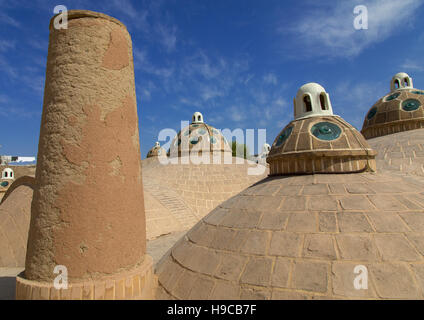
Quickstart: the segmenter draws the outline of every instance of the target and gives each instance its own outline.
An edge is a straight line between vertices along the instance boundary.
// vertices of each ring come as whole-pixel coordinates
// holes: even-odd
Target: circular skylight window
[[[405,100],[402,104],[402,109],[405,111],[413,111],[417,110],[420,106],[421,105],[419,101],[414,99],[407,99],[409,100]]]
[[[369,112],[367,115],[367,119],[369,120],[371,119],[376,115],[377,111],[377,107],[373,107]]]
[[[312,134],[319,139],[328,141],[337,139],[340,135],[341,131],[340,127],[335,124],[328,122],[320,122],[311,127],[311,132]]]
[[[420,91],[416,90],[418,91],[412,91],[410,92],[416,94],[420,95],[424,95],[424,91]]]
[[[386,97],[385,101],[390,101],[395,99],[399,97],[400,95],[400,93],[396,92],[398,93],[394,93]]]
[[[190,143],[194,145],[198,143],[199,142],[199,138],[195,136],[194,138],[193,136],[190,140]]]
[[[292,126],[285,128],[282,132],[277,139],[276,143],[276,147],[278,147],[282,145],[288,138],[292,132],[293,128],[293,126]]]

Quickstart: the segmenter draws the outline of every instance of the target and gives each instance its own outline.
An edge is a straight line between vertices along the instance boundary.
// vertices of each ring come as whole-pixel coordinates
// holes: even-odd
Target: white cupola
[[[263,154],[268,154],[271,149],[271,146],[267,143],[266,142],[263,146],[262,151]]]
[[[1,178],[4,179],[10,180],[14,179],[14,173],[12,169],[10,168],[6,168],[2,171]]]
[[[157,141],[155,144],[154,148],[155,146],[155,148],[160,147],[160,143]]]
[[[412,89],[413,87],[413,83],[412,79],[407,73],[401,72],[399,73],[398,73],[392,78],[391,83],[391,91],[406,89]]]
[[[294,116],[295,120],[302,118],[310,117],[314,116],[333,115],[332,105],[328,94],[322,86],[316,83],[307,83],[301,87],[298,91],[295,99],[294,100]]]
[[[205,122],[203,120],[203,115],[199,112],[195,112],[192,117],[192,123],[201,123]]]

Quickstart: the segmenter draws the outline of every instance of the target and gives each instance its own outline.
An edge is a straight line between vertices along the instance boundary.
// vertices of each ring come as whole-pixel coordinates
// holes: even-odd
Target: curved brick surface
[[[30,187],[32,189],[34,189],[35,183],[35,178],[32,176],[21,176],[12,183],[7,190],[1,200],[0,204],[4,202],[13,191],[20,186],[23,185]],[[31,199],[32,201],[32,196]]]
[[[375,153],[364,138],[354,127],[338,116],[315,116],[307,118],[303,118],[291,121],[280,133],[275,139],[266,161],[270,164],[270,175],[316,173],[338,173],[359,172],[369,170],[375,170]],[[324,140],[317,137],[312,133],[313,126],[324,122],[329,123],[338,127],[340,131],[340,135],[334,140]],[[286,137],[284,132],[290,132]]]
[[[400,132],[417,129],[424,128],[424,91],[417,89],[405,89],[391,92],[376,102],[373,107],[370,108],[365,118],[361,132],[367,140],[368,139]],[[402,109],[402,103],[409,99],[417,100],[420,104],[420,106],[417,110],[411,111],[406,111]],[[399,96],[391,100],[386,100],[389,96],[399,93]],[[421,94],[413,93],[415,92],[420,92]]]
[[[392,299],[424,299],[424,181],[373,173],[332,175],[328,174],[268,178],[252,186],[222,204],[199,222],[171,251],[159,264],[157,270],[159,285],[156,298],[172,299]],[[369,279],[367,290],[355,290],[353,282],[356,276],[354,269],[358,264],[367,267]]]
[[[25,264],[25,259],[30,219],[31,202],[33,194],[33,185],[25,183],[25,179],[19,178],[14,182],[9,190],[11,190],[0,206],[0,267],[23,267]]]
[[[166,234],[181,231],[186,231],[189,229],[200,220],[193,211],[184,201],[178,193],[171,189],[161,184],[155,184],[149,179],[144,179],[143,185],[144,191],[146,219],[146,231],[147,241]]]
[[[167,193],[170,198],[168,204],[156,197],[165,206],[170,208],[175,204],[181,209],[178,214],[186,221],[184,230],[187,230],[209,212],[221,203],[256,182],[266,177],[268,169],[252,162],[241,159],[232,158],[233,164],[183,164],[183,163],[162,165],[155,157],[142,160],[142,166],[144,185],[145,190],[155,197],[154,188],[161,187],[163,193]],[[155,219],[155,213],[160,211],[154,206],[151,207],[149,202],[146,206],[147,224],[147,230],[151,227],[150,222]],[[248,175],[248,168],[259,168],[260,175]],[[168,231],[180,231],[175,229],[164,228]],[[241,160],[241,164],[236,163]]]
[[[379,153],[376,157],[377,164],[379,171],[397,172],[419,176],[424,176],[424,128],[403,132],[397,133],[371,139],[368,140],[369,144]]]

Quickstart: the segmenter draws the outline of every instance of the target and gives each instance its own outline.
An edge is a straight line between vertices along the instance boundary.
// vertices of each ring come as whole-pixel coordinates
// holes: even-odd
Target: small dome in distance
[[[159,142],[156,142],[154,147],[148,151],[147,158],[158,157],[166,157],[166,151],[161,147]]]
[[[370,108],[365,117],[361,132],[366,139],[370,139],[405,131],[420,129],[424,127],[424,91],[413,87],[412,80],[408,74],[402,72],[395,75],[391,81],[391,91],[380,99]]]

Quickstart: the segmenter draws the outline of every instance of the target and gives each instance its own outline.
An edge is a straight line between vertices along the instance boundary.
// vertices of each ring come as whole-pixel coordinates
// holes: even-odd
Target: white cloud
[[[278,81],[277,80],[277,76],[273,73],[269,73],[265,75],[264,75],[263,79],[265,83],[276,85],[277,85]]]
[[[17,70],[13,67],[11,65],[1,54],[0,57],[0,69],[10,77],[10,78],[15,79],[18,77],[18,73]]]
[[[123,13],[133,19],[138,18],[139,18],[139,15],[137,11],[129,0],[108,0],[109,4],[115,9]]]
[[[35,92],[41,97],[42,97],[44,93],[45,81],[45,77],[40,75],[33,74],[29,75],[25,74],[26,75],[20,76],[21,81],[23,81],[27,87],[31,88]]]
[[[280,107],[283,107],[287,105],[287,101],[283,98],[280,97],[278,98],[274,101],[274,104]]]
[[[0,52],[6,52],[10,50],[15,48],[16,42],[14,41],[4,40],[0,40]]]
[[[169,53],[175,50],[177,42],[177,33],[178,29],[176,25],[171,22],[169,16],[161,10],[162,3],[157,1],[146,6],[142,9],[135,8],[130,0],[112,0],[108,5],[115,10],[124,14],[129,18],[128,25],[134,27],[141,32],[144,37],[150,41],[158,43],[165,48],[165,50]]]
[[[143,103],[146,101],[150,101],[152,96],[152,93],[157,90],[157,88],[153,81],[149,80],[150,81],[138,83],[136,84],[137,96],[141,99],[139,100]]]
[[[247,76],[243,81],[243,82],[246,86],[249,82],[254,76],[254,74],[248,74]]]
[[[174,25],[167,25],[160,23],[158,24],[157,24],[155,28],[158,35],[159,42],[164,46],[167,52],[171,52],[175,50],[177,41],[177,37],[176,35],[177,31],[177,27]]]
[[[229,108],[230,117],[234,122],[239,123],[244,121],[245,119],[246,121],[246,111],[240,107],[236,106],[233,106]]]
[[[41,107],[39,111],[31,111],[25,108],[16,107],[12,105],[11,104],[11,100],[13,103],[14,99],[11,99],[5,95],[0,95],[0,116],[5,117],[11,117],[28,118],[37,117],[41,115]]]
[[[420,72],[424,71],[424,66],[421,61],[420,63],[418,60],[409,59],[406,59],[401,66],[401,70],[412,71]]]
[[[360,130],[365,116],[367,112],[373,105],[376,101],[389,92],[390,86],[390,82],[388,81],[354,83],[350,81],[341,81],[333,91],[329,93],[334,113],[339,115],[346,119],[350,119],[350,123]]]
[[[205,101],[216,98],[217,97],[221,97],[224,95],[224,91],[220,89],[213,85],[203,84],[200,88],[200,94],[203,100]]]
[[[199,75],[208,80],[216,78],[222,74],[226,70],[227,64],[223,58],[219,58],[215,61],[211,61],[211,59],[201,50],[197,50],[197,52],[191,56],[187,57],[184,62],[182,69],[183,74],[190,76],[195,75]]]
[[[136,69],[140,69],[145,72],[165,79],[170,78],[174,73],[174,68],[170,67],[158,67],[153,65],[149,60],[147,55],[147,51],[135,48],[133,49],[134,61],[134,66]]]
[[[180,97],[180,102],[185,105],[193,107],[193,106],[197,107],[201,107],[202,106],[202,102],[199,100],[194,99],[192,98],[182,97],[181,99]]]
[[[6,24],[15,27],[19,28],[21,25],[17,20],[11,17],[5,13],[4,12],[0,12],[0,25],[1,23]]]
[[[421,0],[370,0],[364,3],[368,10],[368,30],[356,30],[353,25],[354,17],[353,10],[356,5],[362,4],[363,1],[355,0],[350,0],[318,6],[312,6],[314,10],[306,10],[301,13],[301,19],[296,21],[287,30],[284,26],[278,29],[283,34],[289,34],[293,35],[297,44],[302,46],[303,54],[309,56],[338,57],[353,57],[358,55],[364,50],[375,43],[383,41],[397,32],[404,31],[412,26],[412,22],[415,17],[416,9],[424,2]]]

